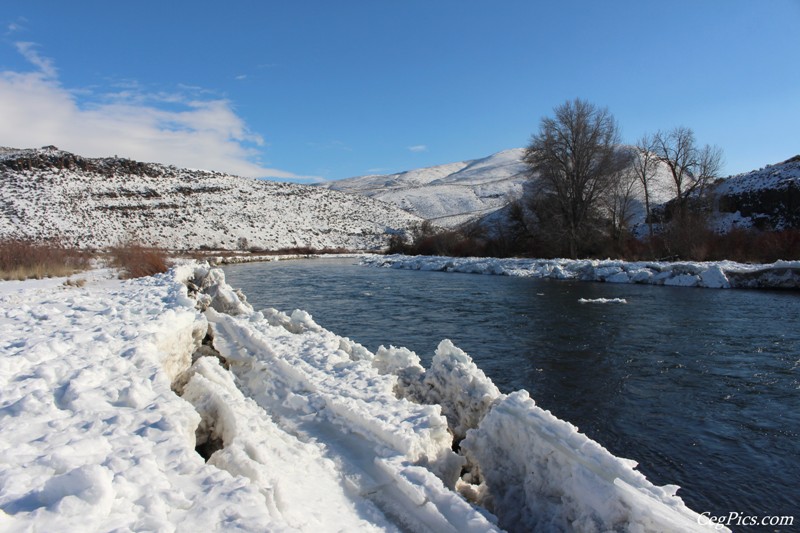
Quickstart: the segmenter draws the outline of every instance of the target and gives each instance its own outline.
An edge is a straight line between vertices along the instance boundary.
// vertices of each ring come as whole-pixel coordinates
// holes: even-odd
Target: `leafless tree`
[[[645,205],[646,220],[648,225],[648,231],[651,239],[653,235],[650,201],[654,186],[655,177],[659,164],[659,160],[655,152],[654,138],[648,134],[644,134],[637,142],[635,146],[635,156],[632,161],[632,170],[643,190]]]
[[[610,189],[624,163],[617,149],[619,142],[619,129],[614,118],[606,108],[600,108],[584,100],[574,99],[554,108],[554,117],[546,117],[541,120],[539,131],[533,135],[523,158],[533,175],[538,177],[541,193],[549,197],[555,204],[563,232],[568,244],[570,257],[576,258],[583,238],[586,233],[602,195]]]
[[[657,132],[653,138],[653,148],[659,161],[665,164],[669,169],[673,180],[678,208],[682,210],[685,206],[687,197],[696,191],[702,193],[708,184],[719,175],[722,165],[722,153],[720,148],[706,145],[701,148],[696,145],[694,133],[691,129],[680,126],[668,132]]]
[[[620,246],[629,228],[630,220],[632,215],[631,211],[636,194],[640,184],[637,173],[634,168],[632,163],[635,159],[635,152],[628,149],[628,158],[629,164],[622,168],[611,181],[611,185],[608,191],[604,196],[604,203],[610,220],[613,240]]]

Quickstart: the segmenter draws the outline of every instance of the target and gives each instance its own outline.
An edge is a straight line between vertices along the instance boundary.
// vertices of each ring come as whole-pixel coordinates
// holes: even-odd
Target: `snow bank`
[[[0,283],[0,418],[3,430],[0,436],[0,529],[6,531],[221,530],[224,524],[250,530],[265,530],[271,523],[262,511],[264,497],[244,480],[207,465],[194,450],[194,434],[200,418],[191,406],[171,391],[171,377],[185,369],[206,325],[175,271],[168,275],[129,281],[94,279],[81,288],[63,286],[63,278],[32,283]]]
[[[479,466],[484,485],[480,502],[503,518],[501,524],[514,531],[708,531],[698,524],[698,515],[687,508],[675,493],[677,486],[656,487],[635,470],[636,462],[616,457],[568,423],[537,407],[526,391],[518,391],[503,398],[487,415],[478,428],[469,431],[461,446],[470,461]]]
[[[438,346],[429,369],[419,383],[417,389],[413,394],[414,398],[425,403],[440,405],[450,425],[451,430],[457,440],[463,439],[469,429],[476,427],[494,403],[501,395],[499,390],[487,376],[478,368],[467,354],[455,346],[448,340],[443,340]]]
[[[772,264],[754,265],[726,261],[716,262],[627,262],[615,260],[521,259],[477,258],[457,258],[434,256],[375,255],[363,257],[361,261],[364,265],[399,269],[505,275],[566,280],[595,281],[611,283],[632,283],[690,287],[719,288],[800,288],[800,261],[778,261]]]
[[[445,339],[438,347],[429,370],[422,367],[418,356],[406,348],[382,347],[374,354],[359,344],[323,329],[305,312],[256,311],[226,283],[221,271],[190,263],[157,277],[131,281],[93,279],[82,288],[61,286],[59,281],[0,284],[0,421],[0,529],[6,531],[144,530],[171,531],[364,531],[479,532],[509,530],[661,531],[697,529],[696,517],[675,494],[676,487],[655,487],[636,471],[632,462],[615,457],[568,424],[539,409],[524,391],[504,396],[464,352]]]

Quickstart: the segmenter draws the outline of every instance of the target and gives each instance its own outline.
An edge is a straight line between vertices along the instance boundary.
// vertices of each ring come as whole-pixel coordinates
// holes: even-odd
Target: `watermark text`
[[[721,529],[727,526],[794,526],[794,516],[787,515],[781,516],[760,516],[750,515],[739,512],[732,512],[722,515],[714,515],[709,512],[703,512],[698,516],[697,521],[699,525],[706,526],[714,526],[715,529]]]

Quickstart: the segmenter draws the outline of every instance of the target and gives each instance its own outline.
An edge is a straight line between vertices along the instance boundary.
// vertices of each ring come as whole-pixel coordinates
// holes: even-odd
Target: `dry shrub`
[[[59,240],[53,240],[37,242],[23,239],[5,239],[0,241],[0,278],[7,280],[41,279],[47,277],[57,277],[68,276],[76,272],[90,268],[91,254],[86,251],[63,245]]]
[[[159,248],[145,246],[135,241],[128,241],[116,247],[112,247],[109,251],[112,266],[120,269],[120,278],[129,279],[150,276],[167,271],[170,267],[167,252]]]

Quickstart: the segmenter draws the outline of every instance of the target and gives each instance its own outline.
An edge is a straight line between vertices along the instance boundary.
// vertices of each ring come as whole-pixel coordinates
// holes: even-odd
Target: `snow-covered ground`
[[[404,269],[518,276],[567,280],[596,281],[611,283],[631,283],[691,287],[720,288],[800,288],[800,261],[780,261],[770,264],[745,264],[728,261],[708,262],[628,262],[619,260],[517,259],[479,258],[458,258],[437,256],[367,255],[361,260],[362,264],[380,267]]]
[[[538,407],[524,390],[504,396],[464,352],[445,339],[427,370],[407,348],[381,347],[376,353],[320,327],[304,311],[253,310],[242,295],[226,284],[222,271],[192,262],[155,277],[121,282],[106,270],[84,274],[85,286],[65,285],[62,279],[0,283],[0,529],[4,531],[495,531],[709,531],[675,493],[677,486],[653,486],[630,461],[614,456],[572,426]]]

